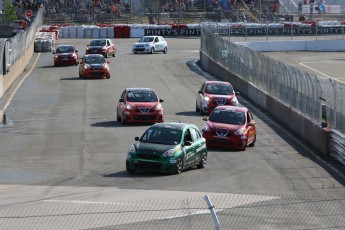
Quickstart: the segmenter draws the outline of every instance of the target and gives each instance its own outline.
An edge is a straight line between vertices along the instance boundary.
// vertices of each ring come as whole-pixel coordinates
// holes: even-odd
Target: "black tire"
[[[181,158],[177,159],[177,161],[175,171],[174,173],[176,174],[180,174],[182,172],[183,168],[183,162],[182,158]]]
[[[106,52],[104,56],[106,58],[108,58],[108,52]]]
[[[207,153],[206,151],[203,155],[203,156],[200,161],[200,162],[197,166],[198,170],[199,169],[205,168],[205,167],[207,163]]]
[[[121,122],[121,119],[118,113],[118,110],[117,112],[117,122]]]
[[[151,48],[149,53],[152,54],[153,54],[154,50],[153,46],[152,48]]]
[[[199,111],[200,115],[205,115],[205,114],[202,109],[202,105],[200,101],[200,107]]]
[[[82,74],[79,72],[79,78],[83,78]]]
[[[106,78],[106,79],[110,79],[110,75],[109,74]]]
[[[241,149],[241,151],[245,151],[247,146],[248,140],[249,139],[247,139],[244,145]]]
[[[252,143],[247,146],[251,147],[254,147],[256,140],[256,135],[255,133],[254,139]]]
[[[124,126],[126,123],[126,119],[125,121],[123,114],[121,118],[121,122]]]
[[[164,54],[167,54],[168,50],[168,48],[166,46],[163,51]]]
[[[135,169],[131,169],[126,167],[126,171],[130,174],[133,174],[137,171]]]
[[[112,57],[116,57],[116,51],[114,51],[112,55]]]
[[[197,104],[196,102],[195,109],[195,110],[197,113],[201,111],[200,110],[197,105]]]

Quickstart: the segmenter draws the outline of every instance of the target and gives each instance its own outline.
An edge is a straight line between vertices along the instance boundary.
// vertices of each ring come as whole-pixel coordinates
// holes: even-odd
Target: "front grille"
[[[145,169],[150,169],[157,170],[161,169],[162,165],[162,163],[156,162],[150,162],[142,161],[138,161],[138,162],[135,166],[136,168]]]
[[[93,76],[101,76],[105,73],[101,72],[90,72],[90,75]]]
[[[135,118],[133,119],[140,120],[154,120],[156,117],[156,115],[148,115],[150,114],[146,115],[137,115],[137,114],[133,116]]]
[[[135,52],[136,51],[140,52],[145,51],[145,48],[135,48]]]
[[[160,159],[160,156],[158,155],[149,154],[141,153],[142,154],[138,154],[138,158],[147,159],[151,159],[149,160],[154,159]]]

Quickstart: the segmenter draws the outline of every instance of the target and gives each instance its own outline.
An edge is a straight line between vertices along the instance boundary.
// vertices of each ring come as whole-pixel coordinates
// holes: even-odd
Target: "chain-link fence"
[[[203,23],[201,27],[201,33],[202,37],[201,44],[201,51],[205,53],[212,59],[231,72],[241,78],[253,84],[258,88],[284,103],[294,110],[299,112],[309,119],[319,125],[326,120],[328,126],[345,134],[345,108],[344,91],[345,87],[344,83],[327,78],[314,75],[296,68],[252,50],[247,47],[239,45],[233,42],[229,41],[228,37],[221,37],[218,32],[218,26],[211,23]],[[328,115],[322,115],[323,109]]]
[[[309,198],[285,197],[262,195],[228,194],[222,195],[212,195],[208,196],[212,202],[217,218],[213,219],[204,197],[189,198],[181,200],[151,200],[132,203],[128,202],[114,203],[98,201],[68,200],[45,200],[33,203],[7,206],[0,208],[0,229],[46,230],[63,229],[104,229],[138,229],[145,230],[166,229],[187,230],[232,229],[251,230],[258,229],[262,230],[279,229],[345,229],[345,197],[315,198]],[[213,220],[218,219],[218,224]]]

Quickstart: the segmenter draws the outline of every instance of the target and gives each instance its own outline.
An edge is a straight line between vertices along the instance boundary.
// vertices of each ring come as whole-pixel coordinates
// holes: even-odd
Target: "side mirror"
[[[237,95],[241,94],[239,92],[235,92],[236,96]]]
[[[111,63],[109,62],[111,61],[106,61],[107,64]]]
[[[139,137],[135,137],[134,141],[135,139],[135,141],[139,141]]]
[[[80,64],[83,64],[83,61],[80,61]]]
[[[255,124],[255,122],[254,121],[250,121],[247,125],[248,126],[254,126]]]
[[[164,100],[163,99],[159,99],[159,102],[164,102]]]
[[[205,115],[202,119],[202,120],[207,121],[208,119],[207,115],[206,117]]]
[[[78,50],[75,50],[76,53],[78,53]]]
[[[203,93],[200,89],[198,92],[199,94],[203,94]]]
[[[125,99],[121,98],[120,97],[119,102],[124,102],[124,100]]]

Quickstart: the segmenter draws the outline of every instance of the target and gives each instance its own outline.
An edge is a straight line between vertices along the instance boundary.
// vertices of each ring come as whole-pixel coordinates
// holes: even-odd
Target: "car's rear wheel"
[[[168,48],[166,46],[163,51],[164,54],[167,54],[168,50]]]
[[[198,167],[200,169],[205,167],[207,162],[207,153],[206,151],[203,155],[203,156],[200,161],[201,162],[197,165],[197,169]]]
[[[176,165],[175,174],[180,174],[182,172],[183,168],[183,162],[182,158],[178,158],[180,159],[177,159]]]

